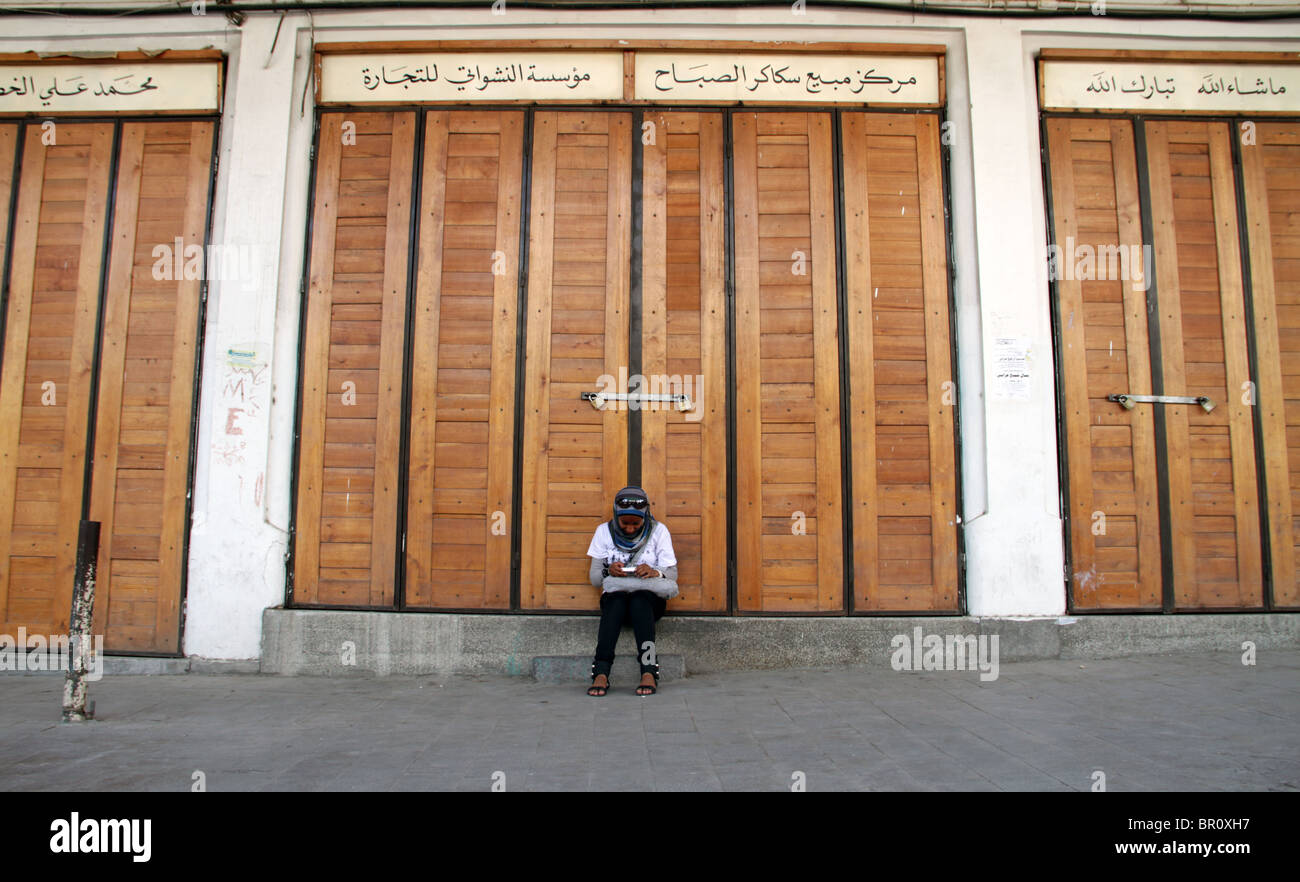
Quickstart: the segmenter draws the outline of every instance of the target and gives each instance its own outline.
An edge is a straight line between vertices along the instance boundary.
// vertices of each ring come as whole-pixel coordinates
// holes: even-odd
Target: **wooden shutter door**
[[[827,113],[745,113],[733,115],[735,226],[735,332],[738,608],[744,611],[823,612],[843,610],[843,589],[838,347],[831,119]]]
[[[953,415],[956,392],[952,370],[942,183],[937,119],[927,115],[845,113],[843,117],[844,194],[852,463],[854,584],[855,608],[876,611],[957,611],[956,477]]]
[[[631,119],[627,113],[538,112],[535,117],[532,177],[523,452],[521,602],[524,609],[597,609],[600,591],[589,584],[586,552],[596,525],[611,517],[612,495],[625,484],[627,471],[627,412],[610,403],[601,412],[580,398],[581,393],[599,391],[601,375],[617,378],[627,367],[631,174]]]
[[[303,604],[386,606],[394,602],[402,382],[415,116],[410,112],[338,113],[322,114],[314,207],[303,370],[295,556],[294,599]]]
[[[642,411],[642,482],[656,514],[669,526],[678,560],[679,596],[670,603],[671,610],[722,611],[726,609],[726,413],[724,245],[724,119],[721,113],[662,113],[647,114],[646,120],[654,124],[655,142],[644,147],[642,334],[642,373],[648,378],[668,378],[666,382],[651,380],[647,392],[690,394],[695,408],[685,414],[660,403]]]
[[[1216,405],[1211,413],[1196,405],[1164,404],[1170,509],[1171,549],[1176,607],[1184,608],[1261,606],[1262,598],[1261,554],[1252,413],[1249,401],[1246,330],[1230,130],[1226,123],[1147,122],[1146,131],[1159,315],[1163,394],[1178,396],[1208,396]]]
[[[1300,122],[1257,123],[1254,144],[1243,144],[1241,150],[1250,253],[1250,267],[1258,372],[1257,403],[1262,427],[1269,520],[1273,603],[1278,607],[1300,607],[1300,581],[1297,577],[1297,544],[1300,539],[1300,525],[1295,518],[1300,495]]]
[[[91,378],[108,207],[107,203],[114,125],[60,123],[50,131],[56,143],[44,144],[45,128],[27,125],[20,176],[0,389],[0,608],[3,632],[13,634],[20,625],[35,633],[67,632],[78,530],[82,509]]]
[[[212,122],[158,122],[123,124],[104,325],[90,518],[101,523],[95,631],[104,633],[108,649],[178,652],[179,620],[193,400],[201,275],[210,268],[231,273],[242,266],[237,255],[206,261],[205,237],[214,129]]]
[[[513,432],[515,414],[517,293],[523,130],[523,112],[429,112],[426,125],[414,332],[407,540],[406,604],[410,607],[507,608],[510,601]]]
[[[1129,608],[1160,609],[1162,593],[1159,509],[1152,405],[1138,405],[1128,411],[1105,397],[1113,393],[1152,394],[1145,284],[1131,280],[1091,278],[1076,265],[1076,253],[1142,253],[1139,199],[1132,125],[1131,121],[1051,118],[1047,121],[1054,238],[1060,252],[1055,266],[1068,474],[1072,609]]]

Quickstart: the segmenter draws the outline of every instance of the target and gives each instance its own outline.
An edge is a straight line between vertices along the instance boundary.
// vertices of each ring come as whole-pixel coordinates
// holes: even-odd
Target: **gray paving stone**
[[[1300,790],[1300,650],[1270,650],[1253,669],[1240,665],[1238,652],[1005,662],[995,682],[936,672],[902,674],[841,668],[707,674],[664,684],[658,695],[639,699],[626,682],[600,700],[585,696],[582,684],[553,684],[497,675],[300,679],[258,674],[108,675],[90,688],[98,719],[86,724],[59,723],[60,678],[20,676],[0,677],[0,790],[189,790],[194,769],[206,773],[208,790],[364,791],[377,790],[488,792],[494,771],[505,771],[508,791],[664,790],[789,791],[792,771],[805,772],[808,791],[1010,790],[1087,792],[1095,769],[1106,772],[1108,790]]]

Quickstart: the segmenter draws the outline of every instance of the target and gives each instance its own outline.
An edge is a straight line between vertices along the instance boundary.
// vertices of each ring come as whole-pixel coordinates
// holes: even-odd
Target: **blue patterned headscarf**
[[[615,496],[613,511],[614,515],[609,524],[610,533],[617,548],[623,551],[634,551],[644,546],[653,532],[655,521],[650,512],[648,497],[640,487],[628,486],[619,491]],[[618,519],[621,515],[633,515],[642,518],[641,528],[634,534],[628,537],[619,527]],[[644,508],[621,506],[617,503],[623,498],[637,498],[645,502]]]

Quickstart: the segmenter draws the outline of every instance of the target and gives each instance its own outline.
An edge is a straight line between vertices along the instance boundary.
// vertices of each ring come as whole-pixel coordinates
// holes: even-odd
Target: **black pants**
[[[611,592],[602,594],[601,601],[602,613],[599,628],[598,643],[592,670],[594,675],[609,674],[615,655],[615,649],[620,632],[624,625],[630,623],[636,640],[637,654],[642,674],[651,673],[658,675],[658,664],[646,664],[646,658],[656,658],[647,654],[644,647],[647,642],[653,644],[655,639],[654,622],[661,618],[666,608],[666,600],[648,590],[629,592]]]

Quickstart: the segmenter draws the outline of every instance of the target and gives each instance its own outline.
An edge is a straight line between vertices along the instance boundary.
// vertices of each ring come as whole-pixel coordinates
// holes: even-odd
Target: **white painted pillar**
[[[971,116],[979,297],[981,318],[987,463],[987,512],[968,522],[966,534],[968,610],[976,616],[1051,615],[1064,612],[1063,551],[1056,450],[1053,360],[1043,220],[1043,198],[1034,79],[1026,62],[1019,23],[970,19],[966,21],[968,79]],[[1017,338],[1028,346],[1031,381],[1027,399],[1007,397],[997,377],[998,339]]]
[[[210,281],[198,434],[194,508],[189,565],[188,614],[183,643],[185,654],[216,658],[259,657],[262,610],[283,602],[285,531],[268,523],[268,460],[271,424],[273,350],[287,174],[291,161],[289,142],[294,85],[295,28],[288,21],[271,55],[277,17],[252,15],[241,26],[238,53],[231,56],[221,137],[221,160],[211,245],[239,269]],[[278,296],[297,297],[297,288],[285,287]]]

